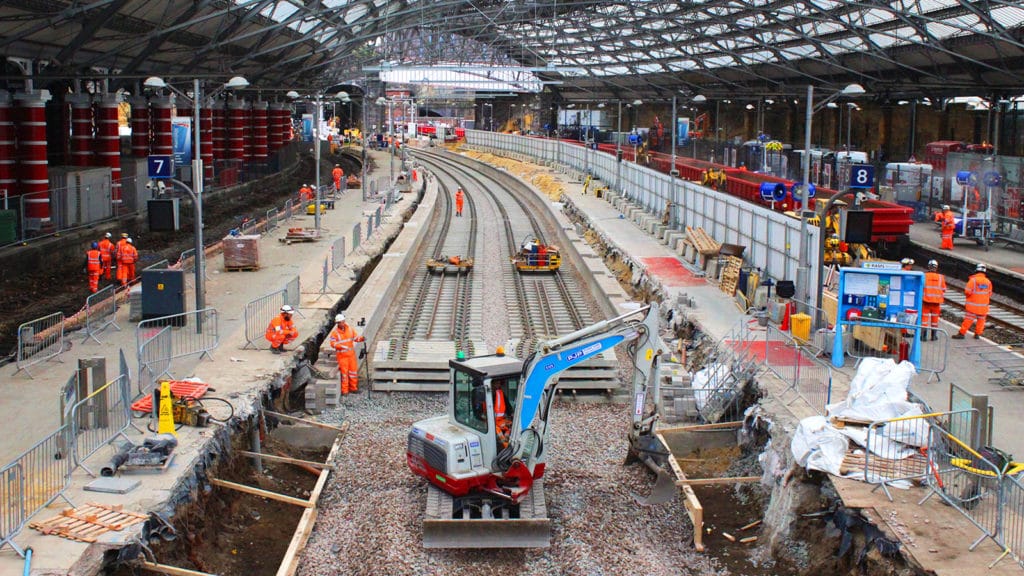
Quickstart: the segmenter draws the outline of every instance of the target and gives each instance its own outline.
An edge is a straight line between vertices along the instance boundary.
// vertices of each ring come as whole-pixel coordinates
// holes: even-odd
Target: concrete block
[[[665,232],[667,226],[659,222],[654,227],[652,231],[653,235],[657,238],[664,238]]]

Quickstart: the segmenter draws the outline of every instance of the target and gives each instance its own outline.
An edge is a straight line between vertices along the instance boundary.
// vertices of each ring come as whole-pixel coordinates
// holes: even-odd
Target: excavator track
[[[455,509],[466,499],[454,498],[449,494],[432,485],[428,485],[427,505],[423,529],[423,544],[425,548],[546,548],[550,546],[551,531],[550,520],[547,515],[543,483],[542,479],[535,482],[525,498],[512,513],[509,518],[480,518],[477,503],[483,499],[478,499],[466,510]]]

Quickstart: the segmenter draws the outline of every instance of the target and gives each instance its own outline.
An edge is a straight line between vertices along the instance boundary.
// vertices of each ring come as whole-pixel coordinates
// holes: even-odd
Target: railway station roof
[[[1024,71],[1024,10],[1018,0],[634,0],[626,1],[548,0],[6,0],[0,3],[0,45],[3,55],[47,62],[38,75],[71,77],[107,74],[133,79],[151,74],[173,77],[244,75],[254,85],[320,88],[442,63],[455,73],[477,77],[476,91],[484,91],[498,68],[523,77],[499,89],[532,92],[548,86],[566,99],[658,99],[673,95],[715,97],[799,93],[805,84],[837,88],[856,81],[871,92],[895,98],[1017,94]],[[8,62],[6,79],[20,72]]]

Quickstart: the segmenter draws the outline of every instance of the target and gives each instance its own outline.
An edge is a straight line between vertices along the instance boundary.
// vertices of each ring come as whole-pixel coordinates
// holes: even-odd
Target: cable
[[[230,401],[222,398],[214,397],[203,397],[205,398],[195,400],[199,405],[205,408],[205,402],[210,401],[220,402],[225,404],[230,408],[230,413],[228,417],[222,419],[213,417],[211,413],[210,419],[215,422],[223,423],[232,419],[235,414],[234,408]]]

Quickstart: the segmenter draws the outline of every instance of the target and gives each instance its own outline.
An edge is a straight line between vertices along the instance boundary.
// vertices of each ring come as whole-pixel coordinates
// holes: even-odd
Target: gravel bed
[[[364,393],[346,400],[343,408],[320,416],[325,422],[351,422],[323,497],[316,527],[301,558],[299,575],[374,574],[445,575],[449,574],[602,575],[638,574],[657,575],[698,575],[727,573],[714,560],[692,551],[692,530],[680,500],[644,509],[633,502],[631,493],[648,494],[654,478],[642,465],[623,467],[629,418],[626,404],[558,401],[553,417],[545,485],[553,532],[551,549],[543,550],[424,550],[421,543],[421,521],[426,499],[425,481],[409,472],[405,459],[406,435],[413,421],[444,412],[447,394],[374,394],[370,399]]]

